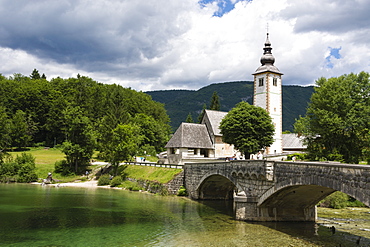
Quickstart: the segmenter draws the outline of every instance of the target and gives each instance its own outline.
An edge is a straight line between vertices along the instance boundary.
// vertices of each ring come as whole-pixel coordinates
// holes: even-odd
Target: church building
[[[167,158],[165,163],[170,163],[183,164],[187,162],[200,162],[201,160],[222,159],[233,157],[240,157],[240,154],[232,145],[222,142],[222,135],[219,128],[221,121],[227,112],[206,110],[203,118],[201,124],[187,123],[182,123],[166,146],[167,150]],[[262,108],[268,112],[272,119],[273,124],[275,128],[274,141],[272,145],[264,150],[264,155],[274,155],[283,153],[282,116],[282,74],[276,66],[274,66],[275,59],[271,52],[272,48],[269,39],[269,34],[267,34],[263,55],[260,60],[261,64],[254,73],[254,93],[253,104]],[[300,147],[294,147],[296,151]]]

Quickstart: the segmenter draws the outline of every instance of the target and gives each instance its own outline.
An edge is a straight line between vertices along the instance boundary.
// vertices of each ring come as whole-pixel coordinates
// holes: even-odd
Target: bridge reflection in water
[[[370,166],[334,163],[304,162],[291,162],[260,160],[239,160],[230,162],[200,163],[184,164],[184,184],[191,198],[197,200],[234,200],[235,214],[236,219],[250,221],[315,221],[317,217],[316,210],[316,203],[337,190],[345,193],[369,206],[370,202]]]

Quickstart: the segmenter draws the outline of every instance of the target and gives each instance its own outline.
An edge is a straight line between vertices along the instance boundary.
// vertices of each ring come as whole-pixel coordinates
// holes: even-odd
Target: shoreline
[[[30,184],[32,184],[44,186],[61,187],[73,187],[90,188],[104,188],[108,186],[98,186],[98,181],[96,180],[88,180],[90,181],[78,182],[74,182],[60,183],[56,183],[48,184],[36,182]],[[110,189],[110,186],[109,187]]]

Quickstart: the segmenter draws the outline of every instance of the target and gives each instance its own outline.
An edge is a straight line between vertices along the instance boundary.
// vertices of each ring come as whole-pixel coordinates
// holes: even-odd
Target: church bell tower
[[[267,39],[266,37],[265,47],[263,48],[264,52],[260,60],[261,66],[253,73],[254,77],[254,92],[253,105],[261,107],[269,113],[272,119],[275,129],[274,142],[271,146],[266,148],[266,154],[275,154],[282,153],[282,77],[283,73],[280,72],[278,68],[274,66],[275,59],[271,52],[272,48],[269,39],[269,35],[267,32]]]

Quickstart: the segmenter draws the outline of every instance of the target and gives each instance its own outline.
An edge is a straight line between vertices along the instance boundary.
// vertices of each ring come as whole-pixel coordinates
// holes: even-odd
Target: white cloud
[[[221,17],[213,16],[220,9],[216,1],[201,5],[195,0],[159,0],[155,1],[141,0],[106,0],[102,1],[82,0],[47,1],[43,0],[21,1],[3,0],[0,4],[0,73],[7,76],[15,73],[30,74],[35,67],[49,78],[58,76],[69,77],[79,74],[89,76],[98,81],[106,83],[116,83],[139,90],[173,89],[178,88],[197,89],[215,82],[243,80],[252,80],[252,73],[258,68],[266,35],[266,26],[268,22],[271,43],[276,60],[275,64],[284,74],[283,80],[285,84],[313,84],[316,79],[322,76],[329,77],[354,72],[369,71],[370,41],[369,34],[370,20],[367,16],[370,6],[365,0],[357,0],[349,2],[345,0],[335,1],[324,0],[317,2],[305,0],[300,1],[282,0],[258,0],[250,1],[222,0],[223,4],[235,4],[234,9],[223,12]],[[327,57],[331,48],[340,48],[340,58],[331,57],[329,67]]]

